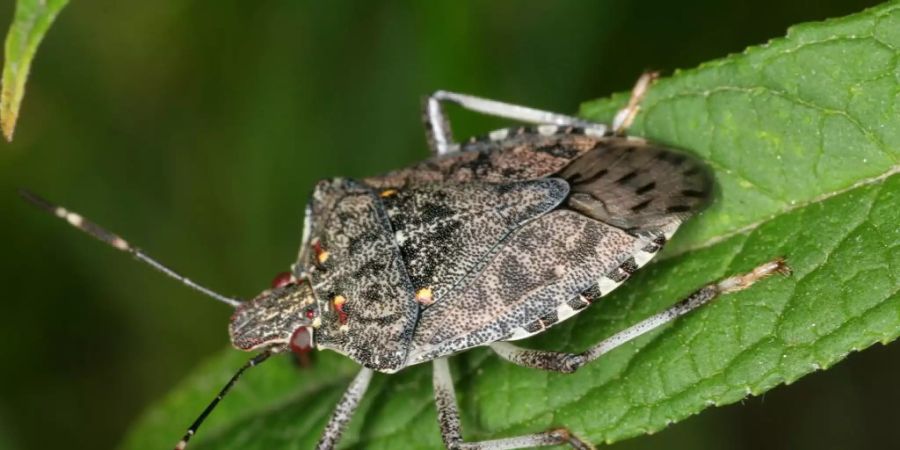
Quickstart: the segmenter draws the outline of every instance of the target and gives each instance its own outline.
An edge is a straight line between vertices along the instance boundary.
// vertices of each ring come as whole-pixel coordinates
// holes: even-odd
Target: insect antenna
[[[168,276],[177,280],[191,288],[230,306],[235,307],[243,303],[239,300],[225,296],[215,292],[210,289],[198,284],[184,276],[176,272],[132,245],[117,235],[90,221],[76,213],[54,204],[35,194],[25,189],[20,189],[19,193],[25,200],[41,209],[66,221],[76,228],[102,241],[119,250],[129,253],[135,258],[147,264]]]
[[[183,450],[201,425],[222,399],[246,370],[261,363],[280,350],[276,348],[267,350],[255,356],[246,362],[231,378],[218,394],[208,405],[191,425],[181,440],[175,445],[175,450]]]

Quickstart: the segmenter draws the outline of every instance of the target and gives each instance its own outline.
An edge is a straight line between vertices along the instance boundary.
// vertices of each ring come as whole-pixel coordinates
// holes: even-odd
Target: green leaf
[[[14,18],[5,42],[5,58],[2,77],[2,90],[0,90],[0,128],[8,141],[12,140],[14,131],[25,90],[25,84],[28,77],[30,66],[38,46],[54,20],[62,8],[67,4],[69,0],[17,0]]]
[[[681,231],[660,260],[639,272],[620,289],[585,312],[526,343],[537,348],[577,351],[662,309],[710,281],[747,270],[776,256],[785,255],[795,272],[792,278],[773,277],[737,294],[726,296],[673,324],[618,349],[569,376],[514,367],[480,348],[452,359],[465,435],[468,439],[496,438],[563,426],[596,443],[615,441],[655,431],[711,406],[729,404],[837,363],[850,352],[895,339],[900,333],[900,178],[897,174],[900,151],[900,75],[900,4],[892,3],[845,18],[793,27],[786,37],[657,82],[645,100],[631,133],[700,154],[714,169],[718,187],[715,204]],[[352,363],[333,353],[320,353],[313,370],[299,370],[285,357],[250,372],[210,419],[196,439],[196,449],[311,448],[337,399],[356,369]],[[345,448],[385,449],[441,447],[431,393],[429,366],[412,367],[394,376],[377,375],[342,443]],[[212,359],[145,414],[126,439],[125,449],[164,448],[171,445],[247,356],[230,351]],[[583,105],[584,116],[607,122],[628,96],[623,94]]]

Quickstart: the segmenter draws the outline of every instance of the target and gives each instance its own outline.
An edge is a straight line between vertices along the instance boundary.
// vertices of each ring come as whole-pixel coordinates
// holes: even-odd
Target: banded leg
[[[443,110],[441,103],[448,102],[456,104],[466,109],[492,116],[510,119],[522,122],[538,124],[549,124],[561,126],[575,126],[593,130],[593,132],[600,135],[605,134],[609,130],[607,126],[571,116],[536,109],[459,93],[444,91],[436,91],[424,101],[424,124],[429,145],[433,153],[441,155],[459,150],[459,144],[454,142],[447,117]]]
[[[433,361],[433,376],[434,392],[442,438],[447,449],[456,450],[498,450],[536,447],[567,444],[577,450],[586,450],[595,448],[571,434],[566,428],[560,428],[538,433],[508,438],[474,442],[463,442],[459,417],[452,378],[446,358],[440,358]]]
[[[579,354],[525,349],[506,342],[498,342],[491,344],[491,348],[501,357],[517,365],[544,370],[566,373],[570,373],[613,349],[700,307],[721,295],[739,291],[748,288],[757,281],[776,273],[790,275],[790,269],[781,257],[759,266],[747,273],[726,278],[718,282],[706,285],[671,307],[632,326],[600,342]]]
[[[337,405],[325,428],[321,437],[316,446],[316,450],[329,450],[334,448],[340,439],[345,427],[352,417],[361,399],[366,391],[373,374],[373,370],[363,367],[353,380]]]
[[[625,108],[618,111],[613,120],[612,127],[613,133],[617,135],[623,135],[632,124],[636,116],[640,109],[640,104],[652,84],[659,76],[658,72],[645,72],[638,80],[632,90],[630,98]]]

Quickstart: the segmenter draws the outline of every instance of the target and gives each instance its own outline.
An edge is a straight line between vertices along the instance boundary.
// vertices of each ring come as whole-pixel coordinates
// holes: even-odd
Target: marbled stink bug
[[[616,347],[706,303],[721,294],[741,290],[773,272],[789,273],[782,259],[775,259],[749,272],[706,285],[673,306],[618,333],[577,354],[527,350],[509,343],[535,334],[578,313],[621,284],[656,255],[682,222],[705,206],[712,182],[706,167],[689,155],[623,135],[653,77],[646,74],[638,83],[629,102],[610,127],[577,118],[440,90],[425,100],[424,117],[427,139],[434,157],[413,166],[376,177],[357,180],[340,178],[318,182],[307,207],[298,259],[289,272],[252,300],[242,301],[222,296],[176,273],[122,239],[78,215],[24,191],[23,197],[76,227],[201,292],[235,308],[228,331],[236,349],[260,352],[241,367],[190,427],[175,449],[182,449],[244,371],[277,353],[327,349],[342,353],[363,366],[333,412],[316,448],[334,449],[375,371],[391,374],[414,364],[431,362],[439,425],[447,448],[493,450],[565,444],[577,449],[593,448],[564,428],[482,442],[464,442],[447,357],[476,346],[488,346],[511,363],[542,370],[571,372]],[[497,130],[480,139],[454,143],[441,103],[450,102],[471,110],[537,125]]]

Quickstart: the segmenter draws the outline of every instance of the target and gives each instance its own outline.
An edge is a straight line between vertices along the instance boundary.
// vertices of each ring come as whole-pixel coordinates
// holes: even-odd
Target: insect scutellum
[[[637,82],[627,106],[617,114],[611,127],[574,117],[452,92],[438,91],[424,101],[424,121],[427,141],[434,157],[414,166],[363,180],[337,178],[318,182],[307,207],[299,254],[290,271],[277,275],[270,287],[247,302],[221,295],[186,278],[96,224],[27,191],[20,192],[26,200],[196,290],[236,309],[229,323],[229,336],[236,349],[260,352],[241,367],[192,424],[175,449],[184,449],[196,430],[246,370],[283,351],[304,354],[314,348],[338,351],[363,366],[337,405],[315,448],[329,450],[336,445],[375,372],[392,373],[414,364],[433,362],[433,384],[442,438],[447,448],[495,450],[565,444],[577,449],[594,448],[564,428],[488,441],[464,442],[447,357],[473,347],[489,346],[498,356],[516,365],[568,374],[613,349],[727,293],[743,290],[774,273],[791,273],[783,259],[778,257],[747,272],[705,285],[672,306],[576,353],[529,350],[509,342],[539,333],[579,313],[623,283],[660,251],[682,223],[707,205],[713,181],[704,165],[689,155],[639,139],[623,136],[656,74],[646,74]],[[483,138],[455,143],[441,103],[454,103],[466,109],[538,125],[497,130]]]

